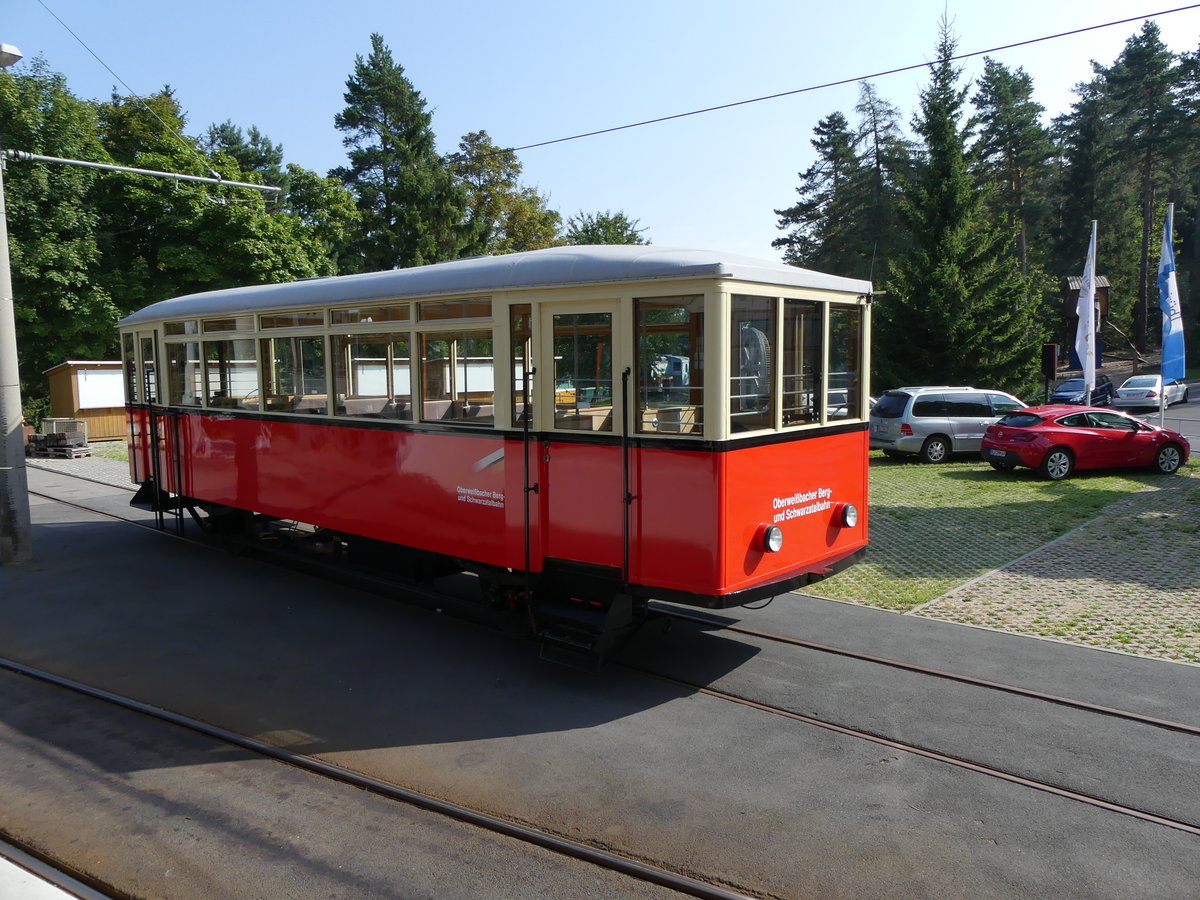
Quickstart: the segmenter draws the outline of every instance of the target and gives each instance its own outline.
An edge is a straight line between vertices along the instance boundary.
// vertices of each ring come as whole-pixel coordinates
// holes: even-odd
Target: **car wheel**
[[[920,459],[927,463],[939,463],[945,461],[951,451],[946,437],[935,435],[926,439],[919,453]]]
[[[1070,475],[1074,467],[1073,457],[1069,451],[1063,448],[1053,448],[1044,458],[1040,468],[1043,476],[1052,481],[1062,480]]]
[[[1008,462],[989,461],[989,463],[994,470],[1005,472],[1013,471],[1016,467],[1016,464]]]
[[[1172,474],[1176,472],[1182,463],[1182,455],[1180,447],[1172,442],[1161,447],[1156,455],[1154,465],[1155,470],[1162,474]]]
[[[1185,388],[1182,398],[1181,402],[1186,403],[1189,401],[1189,394],[1190,388]]]

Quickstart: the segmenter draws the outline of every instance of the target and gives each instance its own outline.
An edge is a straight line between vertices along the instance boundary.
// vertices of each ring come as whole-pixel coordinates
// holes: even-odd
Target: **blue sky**
[[[485,129],[500,146],[519,146],[817,85],[930,61],[943,13],[951,19],[961,52],[972,52],[1183,6],[1149,0],[934,0],[813,2],[614,0],[593,4],[545,0],[406,2],[402,0],[211,0],[186,7],[149,0],[4,0],[0,41],[18,46],[28,59],[41,54],[80,97],[105,98],[118,83],[97,56],[135,93],[148,94],[169,83],[187,113],[189,134],[228,119],[244,128],[255,125],[284,148],[286,160],[323,173],[346,159],[334,122],[356,54],[369,53],[369,33],[379,31],[432,111],[440,152],[453,151],[464,133]],[[789,96],[523,152],[524,183],[537,187],[562,214],[623,209],[659,245],[706,248],[776,259],[769,242],[780,234],[773,210],[793,203],[799,173],[812,163],[811,132],[820,118],[837,109],[854,121],[857,84]],[[994,54],[1003,64],[1029,72],[1048,117],[1068,109],[1074,85],[1091,78],[1091,59],[1109,65],[1142,23],[1137,21]],[[1171,50],[1194,51],[1200,46],[1200,7],[1155,17]],[[917,70],[875,79],[876,90],[910,119],[928,72]],[[969,78],[982,71],[981,57],[963,63]]]

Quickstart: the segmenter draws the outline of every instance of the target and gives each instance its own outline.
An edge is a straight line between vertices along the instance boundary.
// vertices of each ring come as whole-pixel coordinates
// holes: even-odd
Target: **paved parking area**
[[[910,613],[938,619],[1057,639],[1111,650],[1200,664],[1200,475],[1190,474],[1157,480],[1155,487],[1133,493],[1105,508],[1098,517],[1029,554],[949,592]]]

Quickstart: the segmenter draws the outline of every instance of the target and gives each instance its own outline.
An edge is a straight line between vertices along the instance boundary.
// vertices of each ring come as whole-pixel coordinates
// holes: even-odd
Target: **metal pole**
[[[36,161],[56,163],[123,173],[155,177],[177,181],[185,181],[252,189],[265,193],[277,193],[281,191],[280,187],[227,180],[219,177],[198,176],[154,170],[150,170],[104,163],[100,163],[41,155],[25,151],[11,150],[2,150],[0,154],[0,158],[14,159],[20,161]]]
[[[22,406],[19,377],[13,291],[10,264],[6,211],[3,187],[3,160],[0,156],[0,440],[0,565],[22,565],[32,561],[31,522],[24,448]]]

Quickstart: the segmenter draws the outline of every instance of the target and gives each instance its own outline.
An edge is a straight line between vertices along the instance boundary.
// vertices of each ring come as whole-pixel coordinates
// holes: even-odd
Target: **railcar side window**
[[[168,398],[168,403],[172,405],[191,406],[200,406],[202,395],[202,371],[199,342],[173,343],[166,346],[166,367]]]
[[[386,418],[409,420],[413,418],[412,407],[410,341],[408,334],[354,334],[334,337],[336,414],[341,416]]]
[[[308,310],[289,313],[268,314],[259,316],[259,326],[263,329],[306,327],[320,326],[324,324],[324,313],[320,310]]]
[[[330,311],[330,320],[332,325],[381,323],[382,322],[409,322],[409,309],[408,304],[401,304],[388,306],[336,309]]]
[[[529,409],[533,409],[533,384],[531,379],[526,383],[525,374],[529,367],[532,342],[531,304],[517,304],[510,307],[510,341],[513,371],[511,420],[514,426],[524,427],[525,421],[526,399],[530,404]]]
[[[418,304],[418,316],[421,321],[473,318],[489,318],[491,314],[491,298],[476,298],[466,299],[422,302]]]
[[[860,307],[854,306],[831,305],[829,312],[829,370],[828,387],[831,403],[830,415],[851,418],[863,418],[861,403],[862,387],[862,334],[863,312]],[[840,404],[840,408],[834,408],[834,401]]]
[[[492,425],[494,421],[494,374],[493,341],[490,331],[427,333],[420,336],[421,350],[422,420],[478,425]]]
[[[264,408],[269,411],[292,411],[320,414],[327,412],[326,372],[323,337],[290,337],[286,338],[265,338],[260,341],[263,371]]]
[[[819,422],[822,414],[822,406],[828,399],[831,416],[835,413],[840,396],[822,397],[822,308],[817,302],[789,299],[784,301],[782,376],[783,380],[782,397],[783,424],[787,426]]]
[[[638,364],[637,378],[638,400],[636,431],[653,433],[701,433],[703,424],[703,295],[636,300]]]
[[[224,408],[258,409],[262,403],[259,395],[257,365],[253,338],[207,341],[203,343],[205,362],[205,402],[209,407]]]
[[[776,302],[774,298],[735,294],[731,299],[730,404],[731,431],[738,432],[774,428],[774,362],[772,349],[775,345],[775,316]]]
[[[556,428],[613,432],[612,316],[609,312],[553,315],[554,395],[554,424]]]
[[[156,374],[154,339],[150,337],[142,337],[140,341],[142,368],[142,382],[141,401],[145,403],[156,403],[158,398],[157,373]]]

